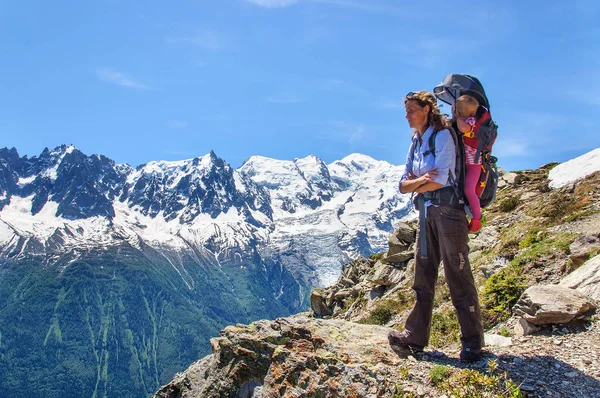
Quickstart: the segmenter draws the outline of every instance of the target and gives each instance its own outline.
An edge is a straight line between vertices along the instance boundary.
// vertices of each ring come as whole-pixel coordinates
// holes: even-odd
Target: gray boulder
[[[572,269],[576,269],[589,259],[590,253],[594,251],[597,253],[600,248],[600,239],[598,235],[588,235],[577,238],[570,246],[570,255],[569,257],[572,263]]]
[[[325,292],[323,289],[312,289],[310,298],[311,308],[314,313],[315,317],[331,316],[332,312],[329,307],[326,303]]]
[[[389,253],[385,255],[382,261],[388,264],[397,264],[404,263],[413,258],[414,256],[414,250],[408,250],[401,252],[390,255]]]
[[[555,285],[532,286],[524,292],[517,303],[513,308],[513,312],[517,315],[521,316],[528,322],[535,325],[558,324],[564,324],[576,319],[582,318],[586,313],[595,307],[595,304],[585,295],[567,287]]]
[[[372,274],[367,277],[367,280],[376,286],[382,285],[387,286],[399,283],[401,281],[404,274],[404,270],[392,266],[384,263],[379,260],[375,265]]]
[[[562,279],[559,285],[565,287],[574,289],[579,292],[585,294],[600,303],[600,255],[597,255],[583,264],[583,265]]]

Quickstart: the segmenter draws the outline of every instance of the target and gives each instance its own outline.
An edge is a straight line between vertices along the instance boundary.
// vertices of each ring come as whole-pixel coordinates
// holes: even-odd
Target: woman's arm
[[[420,177],[416,178],[403,180],[400,184],[400,193],[408,193],[415,192],[419,193],[437,189],[438,188],[427,189],[426,191],[422,191],[422,187],[431,186],[430,184],[433,183],[437,185],[441,185],[436,183],[432,179],[438,176],[439,172],[437,171],[437,167],[435,167],[427,173]]]
[[[439,183],[432,180],[430,180],[425,183],[421,185],[414,190],[414,192],[419,193],[434,191],[438,189],[443,187],[444,185]]]

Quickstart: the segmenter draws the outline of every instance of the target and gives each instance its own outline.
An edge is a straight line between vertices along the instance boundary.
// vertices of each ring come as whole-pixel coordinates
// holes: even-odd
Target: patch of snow
[[[600,170],[600,148],[596,149],[578,157],[558,165],[551,170],[550,171],[548,177],[550,181],[549,186],[553,188],[559,188],[593,173]]]
[[[26,185],[34,181],[37,177],[37,175],[31,175],[33,176],[23,178],[23,177],[18,180],[17,184],[22,185]]]

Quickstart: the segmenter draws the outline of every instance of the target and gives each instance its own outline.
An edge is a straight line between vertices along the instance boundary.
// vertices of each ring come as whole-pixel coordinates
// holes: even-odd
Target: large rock
[[[399,264],[404,263],[413,258],[414,256],[414,250],[408,250],[401,252],[392,255],[386,254],[382,260],[382,261],[388,264]]]
[[[393,255],[404,251],[408,249],[409,245],[405,242],[400,240],[395,234],[392,234],[388,239],[388,250],[387,255]]]
[[[562,286],[574,289],[579,292],[585,294],[600,303],[600,255],[598,255],[583,264],[583,265],[562,279],[559,286]]]
[[[514,185],[519,183],[520,181],[520,179],[519,174],[512,172],[510,172],[505,174],[500,178],[508,184]]]
[[[317,317],[329,316],[333,313],[326,303],[326,299],[325,290],[321,289],[313,289],[311,292],[310,301],[312,310]]]
[[[410,246],[416,239],[416,231],[406,223],[400,223],[398,228],[388,239],[388,250],[387,255],[392,256],[401,252],[408,250]]]
[[[563,324],[582,317],[589,311],[595,307],[595,304],[585,295],[567,287],[555,285],[545,285],[543,286],[534,286],[527,289],[522,295],[517,303],[513,308],[514,313],[521,316],[528,322],[535,325],[558,324]]]
[[[497,334],[487,333],[485,333],[484,336],[485,345],[490,346],[507,347],[512,345],[512,339],[509,337],[502,336]]]
[[[588,235],[577,238],[571,245],[569,249],[570,253],[569,258],[572,263],[572,269],[576,269],[589,259],[590,253],[595,252],[597,253],[600,248],[600,237],[597,235]]]
[[[388,344],[387,335],[392,329],[379,326],[364,325],[338,320],[321,320],[298,316],[272,321],[258,321],[248,326],[242,325],[230,326],[221,332],[221,337],[210,340],[214,353],[195,363],[156,393],[155,398],[244,397],[351,397],[393,397],[398,387],[420,389],[423,396],[440,396],[434,387],[417,380],[408,380],[398,369],[404,363]]]
[[[375,265],[372,274],[367,277],[367,280],[376,286],[382,285],[387,286],[399,283],[402,279],[404,273],[403,269],[397,268],[379,261]]]
[[[530,335],[538,331],[540,329],[528,322],[524,319],[523,318],[519,318],[517,323],[516,323],[514,327],[514,331],[517,336],[525,336]]]

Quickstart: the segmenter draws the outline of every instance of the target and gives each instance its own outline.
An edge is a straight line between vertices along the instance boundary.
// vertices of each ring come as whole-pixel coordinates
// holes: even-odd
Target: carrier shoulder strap
[[[438,131],[439,130],[434,130],[430,136],[428,140],[428,145],[429,149],[423,153],[423,156],[426,156],[430,154],[434,156],[435,158],[435,150],[436,148],[435,141]]]

